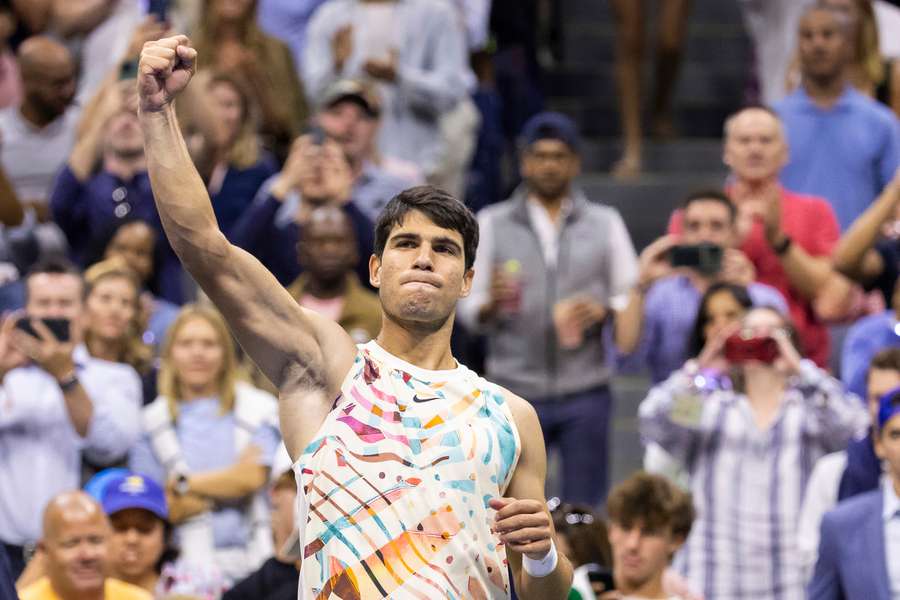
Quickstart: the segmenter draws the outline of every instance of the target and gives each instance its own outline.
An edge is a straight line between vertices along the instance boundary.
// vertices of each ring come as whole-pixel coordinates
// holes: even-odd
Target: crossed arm
[[[192,162],[177,123],[172,99],[188,84],[196,55],[183,35],[144,45],[139,70],[140,118],[144,134],[148,171],[161,220],[169,241],[182,263],[221,312],[242,346],[270,380],[281,390],[282,434],[292,457],[296,458],[327,412],[327,404],[336,394],[355,357],[356,349],[351,339],[338,325],[300,307],[274,277],[253,256],[228,242],[218,227],[207,191]],[[307,414],[305,419],[284,419],[285,414],[301,413]]]

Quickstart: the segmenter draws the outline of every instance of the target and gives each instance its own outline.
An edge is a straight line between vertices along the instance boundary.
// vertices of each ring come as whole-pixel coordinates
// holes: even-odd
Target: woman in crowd
[[[141,339],[144,328],[140,303],[140,282],[136,274],[122,260],[109,260],[95,264],[85,272],[85,317],[84,341],[91,356],[112,362],[124,363],[133,367],[142,378],[145,405],[156,397],[156,374],[153,363],[153,350]]]
[[[199,55],[216,71],[232,74],[255,95],[255,103],[261,109],[261,132],[266,143],[282,162],[286,157],[291,143],[307,117],[305,100],[290,49],[280,41],[263,33],[257,25],[256,14],[256,0],[204,0],[204,18],[192,39]]]
[[[235,347],[222,317],[211,308],[189,305],[183,309],[169,331],[162,353],[159,377],[159,397],[143,410],[144,435],[130,455],[130,468],[167,483],[170,519],[175,524],[183,559],[192,564],[213,564],[233,581],[243,578],[273,553],[266,503],[261,492],[267,481],[268,469],[279,440],[276,400],[271,396],[236,379]]]
[[[146,327],[143,333],[143,341],[156,351],[162,343],[168,328],[177,316],[179,309],[177,305],[157,296],[157,272],[156,267],[161,250],[157,243],[157,234],[155,229],[144,221],[133,218],[127,218],[113,223],[95,241],[92,255],[91,264],[104,260],[116,259],[124,262],[138,277],[141,283],[141,318]]]
[[[653,389],[639,407],[640,429],[644,441],[656,443],[687,468],[698,517],[676,565],[694,587],[708,598],[803,598],[804,579],[796,549],[796,524],[807,479],[817,458],[844,448],[853,435],[865,428],[869,418],[857,398],[846,393],[840,383],[800,355],[796,334],[788,320],[774,309],[765,307],[750,309],[739,324],[722,328],[708,338],[700,355]],[[729,385],[709,384],[711,374],[727,373]]]
[[[274,158],[268,153],[262,150],[257,132],[257,120],[252,98],[248,96],[243,85],[235,78],[226,74],[213,74],[206,85],[219,129],[216,163],[208,182],[212,203],[220,228],[228,234],[235,223],[252,202],[262,184],[278,171]]]

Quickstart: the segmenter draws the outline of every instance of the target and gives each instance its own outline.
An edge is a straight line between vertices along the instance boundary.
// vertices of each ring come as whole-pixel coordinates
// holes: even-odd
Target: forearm
[[[516,595],[523,600],[564,600],[568,595],[571,588],[573,577],[573,569],[567,558],[562,554],[558,552],[558,561],[556,569],[546,577],[534,577],[528,574],[523,568],[520,572],[516,585]]]
[[[626,308],[620,312],[616,313],[614,328],[616,345],[621,354],[630,354],[636,350],[639,344],[643,328],[644,306],[644,292],[638,288],[634,288],[629,297],[629,302]]]
[[[71,423],[77,434],[82,438],[87,437],[94,411],[92,401],[80,383],[76,383],[67,390],[62,391],[67,412]]]
[[[82,183],[86,182],[94,171],[100,157],[100,144],[102,125],[95,123],[88,127],[83,135],[77,141],[70,155],[68,163],[69,168],[77,180]]]
[[[815,299],[819,294],[828,280],[835,272],[830,261],[826,258],[812,257],[802,248],[794,242],[779,259],[787,275],[791,286],[795,289],[805,298],[809,300]]]
[[[240,499],[255,492],[265,484],[268,470],[265,466],[242,463],[237,463],[229,467],[217,470],[193,474],[189,476],[189,489],[191,493],[210,498],[220,500]]]
[[[869,249],[875,244],[880,234],[881,226],[892,217],[896,208],[896,193],[889,185],[875,202],[863,214],[858,217],[847,231],[840,239],[833,254],[833,260],[835,268],[842,273],[854,278],[859,278],[864,256]]]
[[[169,105],[157,112],[139,112],[145,139],[145,150],[147,165],[156,203],[162,224],[172,247],[185,267],[196,277],[202,278],[201,267],[210,259],[222,261],[227,257],[229,244],[220,231],[204,184],[194,166],[179,128],[173,107]]]

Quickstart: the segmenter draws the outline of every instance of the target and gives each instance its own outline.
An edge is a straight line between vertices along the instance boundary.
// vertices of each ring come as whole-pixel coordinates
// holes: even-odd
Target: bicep
[[[289,366],[300,363],[311,384],[329,390],[338,386],[355,359],[356,349],[351,339],[337,324],[302,308],[254,256],[236,246],[226,243],[225,257],[216,261],[216,268],[198,269],[198,282],[224,316],[241,345],[274,385],[282,386]],[[330,348],[328,354],[323,351],[324,347]]]

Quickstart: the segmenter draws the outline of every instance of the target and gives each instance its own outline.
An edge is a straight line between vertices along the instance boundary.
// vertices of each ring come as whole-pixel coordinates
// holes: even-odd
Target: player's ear
[[[369,259],[369,277],[370,283],[373,287],[378,288],[380,287],[380,278],[381,258],[373,253]]]

